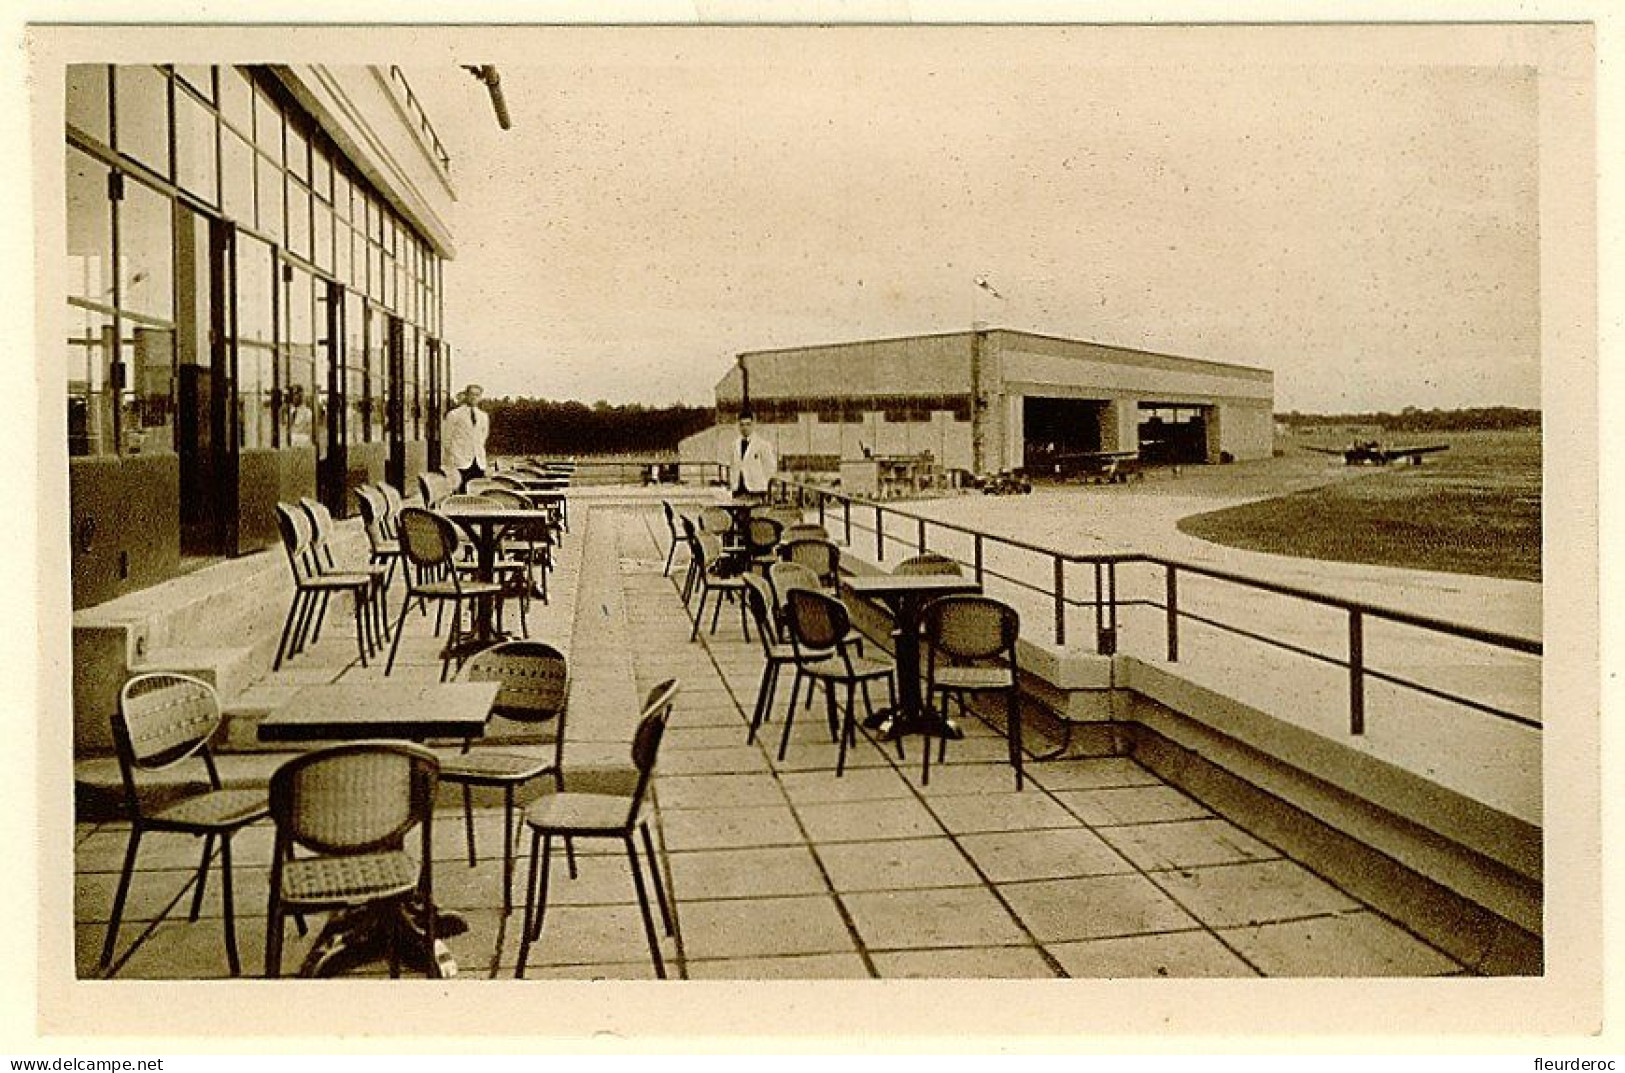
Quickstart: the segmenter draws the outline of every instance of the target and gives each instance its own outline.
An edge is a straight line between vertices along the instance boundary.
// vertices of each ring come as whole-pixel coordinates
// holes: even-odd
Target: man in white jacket
[[[770,480],[777,471],[776,454],[771,444],[765,438],[753,436],[754,422],[750,413],[742,413],[738,421],[739,439],[726,439],[725,459],[729,468],[729,489],[737,497],[761,497],[767,495]]]
[[[459,396],[459,404],[445,415],[441,428],[442,468],[458,472],[462,479],[459,490],[471,479],[484,476],[487,468],[486,443],[489,433],[489,415],[477,406],[484,392],[480,385],[470,383]]]

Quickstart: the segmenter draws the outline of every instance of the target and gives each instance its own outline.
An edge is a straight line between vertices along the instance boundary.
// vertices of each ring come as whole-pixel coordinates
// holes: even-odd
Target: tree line
[[[1412,406],[1398,412],[1373,412],[1346,414],[1323,414],[1294,411],[1276,415],[1276,421],[1294,428],[1321,425],[1370,425],[1397,432],[1437,432],[1539,428],[1541,423],[1541,410],[1499,406],[1493,407],[1454,409],[1423,409]]]
[[[637,403],[613,405],[602,400],[589,405],[573,400],[564,401],[507,397],[487,400],[484,404],[492,420],[487,450],[497,455],[568,455],[609,453],[663,455],[675,452],[680,440],[715,423],[715,408],[676,404],[657,408]]]

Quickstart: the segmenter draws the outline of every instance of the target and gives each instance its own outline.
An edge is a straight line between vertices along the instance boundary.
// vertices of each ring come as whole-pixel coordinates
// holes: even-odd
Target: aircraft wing
[[[1408,459],[1414,461],[1427,454],[1445,451],[1449,449],[1448,445],[1431,445],[1414,448],[1394,448],[1386,449],[1383,453],[1389,460]]]
[[[1340,448],[1334,449],[1302,445],[1305,450],[1330,456],[1343,457],[1346,451]]]

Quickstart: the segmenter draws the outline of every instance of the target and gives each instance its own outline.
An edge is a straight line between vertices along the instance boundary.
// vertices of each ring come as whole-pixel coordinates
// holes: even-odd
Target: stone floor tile
[[[1139,868],[1147,870],[1182,868],[1278,858],[1278,852],[1226,821],[1215,819],[1099,828],[1098,833]]]
[[[137,870],[179,869],[196,869],[203,847],[203,839],[191,836],[165,832],[143,834],[136,864]],[[126,825],[109,825],[88,837],[75,848],[75,872],[121,872],[129,840],[129,829]]]
[[[903,768],[922,795],[928,798],[964,795],[1015,792],[1015,774],[1013,766],[1006,763],[960,763],[936,764],[934,755],[929,785],[920,785],[917,766],[907,766]]]
[[[1362,911],[1335,916],[1218,930],[1218,934],[1266,975],[1274,977],[1334,977],[1429,976],[1456,971],[1460,967],[1447,956],[1374,913]]]
[[[754,958],[797,954],[853,952],[855,944],[833,900],[828,895],[763,899],[688,902],[681,904],[680,917],[686,956],[691,959]]]
[[[631,962],[652,959],[637,905],[556,906],[549,904],[541,934],[532,944],[527,966],[566,965]],[[522,916],[515,914],[506,929],[503,949],[498,964],[513,965],[521,942]],[[662,935],[658,907],[651,906],[664,955],[670,956],[674,949],[671,940]]]
[[[948,830],[957,834],[997,831],[1028,831],[1045,828],[1077,827],[1079,821],[1046,795],[1034,789],[1020,793],[1006,793],[935,797],[927,799],[930,809]]]
[[[1002,884],[998,888],[1033,935],[1042,943],[1190,929],[1199,926],[1195,920],[1142,875],[1108,875],[1068,879]]]
[[[880,800],[801,805],[795,809],[814,844],[934,836],[942,834],[941,826],[917,800],[897,798]]]
[[[652,960],[646,951],[642,961],[607,964],[543,966],[527,968],[525,980],[633,981],[658,979]],[[512,964],[500,966],[498,979],[511,980],[514,974]],[[667,969],[669,975],[675,975],[675,967],[668,964]]]
[[[1040,951],[1032,945],[959,949],[920,950],[875,953],[872,957],[878,975],[883,978],[989,979],[1052,979],[1057,974]]]
[[[1133,866],[1096,834],[1080,827],[1028,830],[964,835],[959,838],[960,845],[981,870],[995,883],[1133,872]]]
[[[1093,825],[1121,825],[1212,818],[1212,813],[1198,802],[1171,786],[1146,786],[1057,792],[1054,797],[1086,823]]]
[[[827,979],[870,979],[870,974],[861,957],[855,953],[803,955],[781,957],[708,960],[688,960],[687,971],[688,979],[733,980],[804,980]]]
[[[950,947],[1019,945],[1029,941],[1008,911],[985,886],[847,894],[840,896],[867,948],[871,951]]]
[[[1360,904],[1293,861],[1277,860],[1149,873],[1152,880],[1202,922],[1213,927],[1239,926],[1346,912],[1358,909]]]
[[[838,893],[975,885],[981,880],[951,839],[946,838],[911,839],[818,845],[817,854],[829,875],[831,884]]]
[[[1244,961],[1207,931],[1185,931],[1050,944],[1046,947],[1072,978],[1085,979],[1236,977],[1256,977],[1257,973]]]
[[[682,852],[672,853],[669,858],[673,889],[681,901],[822,894],[828,889],[812,853],[805,845],[779,847]]]
[[[816,719],[808,718],[805,726],[799,717],[792,731],[792,740],[783,760],[778,759],[778,730],[768,736],[769,758],[774,769],[780,772],[803,771],[823,771],[834,777],[838,759],[838,746],[829,740],[827,726],[820,712]],[[847,770],[888,766],[889,760],[864,738],[860,737],[857,743],[849,748],[846,760]]]
[[[890,767],[850,769],[837,779],[831,771],[787,771],[778,776],[784,792],[794,805],[811,805],[898,798],[913,798],[914,792],[906,780]]]
[[[665,810],[713,807],[740,807],[783,804],[784,795],[777,780],[769,773],[727,773],[708,775],[684,775],[662,774],[655,784],[660,807]]]
[[[742,808],[726,808],[675,810],[662,817],[662,826],[671,851],[735,848],[801,844],[804,838],[788,805],[765,805]]]
[[[173,903],[182,914],[190,907],[194,872],[178,870],[145,871],[139,869],[133,876],[124,908],[122,933],[132,936],[138,929],[134,922],[155,920],[164,915]],[[74,919],[81,923],[102,925],[109,921],[119,879],[117,872],[76,873],[74,888]],[[218,885],[219,875],[217,867],[210,880],[210,887]]]
[[[951,767],[960,764],[991,764],[1008,761],[1009,749],[1006,739],[1002,736],[967,734],[962,740],[948,742],[945,763],[938,765],[938,753],[933,749],[931,779],[935,781],[937,772],[941,766]],[[913,738],[906,742],[907,752],[917,773],[920,765]],[[1014,776],[1011,771],[1009,788],[1013,790]],[[1027,743],[1042,746],[1042,740]]]
[[[736,722],[733,726],[702,727],[673,724],[668,729],[662,740],[662,755],[669,756],[671,751],[700,749],[713,750],[744,744],[744,726]]]
[[[1027,773],[1050,791],[1160,785],[1163,781],[1130,757],[1098,757],[1035,763],[1027,765]]]
[[[697,750],[677,750],[662,753],[659,760],[659,770],[664,775],[688,775],[765,772],[770,769],[761,751],[753,746],[747,746],[742,743],[734,746]]]

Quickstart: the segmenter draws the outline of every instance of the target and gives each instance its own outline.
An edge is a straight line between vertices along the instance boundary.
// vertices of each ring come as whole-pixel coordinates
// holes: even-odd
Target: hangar
[[[681,457],[699,462],[720,458],[741,407],[747,404],[761,430],[775,442],[783,471],[830,471],[845,457],[930,454],[946,468],[988,473],[1021,469],[1037,474],[1053,470],[1053,458],[1081,452],[1137,453],[1147,463],[1213,463],[1269,457],[1273,446],[1273,373],[1266,369],[1180,357],[1014,330],[978,327],[969,331],[740,353],[716,389],[718,427],[684,440]]]

